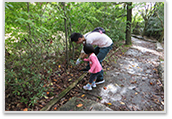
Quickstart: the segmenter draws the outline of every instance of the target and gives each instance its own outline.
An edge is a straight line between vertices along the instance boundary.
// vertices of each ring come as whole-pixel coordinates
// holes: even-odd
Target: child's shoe
[[[92,90],[92,88],[90,84],[86,84],[88,85],[82,87],[86,90]]]
[[[94,80],[91,86],[95,88],[96,88],[96,85]]]

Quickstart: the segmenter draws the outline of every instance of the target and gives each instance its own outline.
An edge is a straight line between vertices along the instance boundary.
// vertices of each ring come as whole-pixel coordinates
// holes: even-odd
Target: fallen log
[[[131,36],[145,41],[155,43],[158,41],[149,40],[144,38],[140,36],[137,36],[132,34]]]

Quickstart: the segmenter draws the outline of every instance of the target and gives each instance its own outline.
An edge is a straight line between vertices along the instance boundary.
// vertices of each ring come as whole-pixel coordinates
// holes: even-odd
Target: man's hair
[[[78,38],[82,38],[84,36],[82,34],[78,33],[72,33],[70,36],[72,43],[73,41],[76,42],[78,41]]]
[[[85,44],[83,50],[84,48],[84,51],[86,54],[95,53],[94,47],[90,44]]]

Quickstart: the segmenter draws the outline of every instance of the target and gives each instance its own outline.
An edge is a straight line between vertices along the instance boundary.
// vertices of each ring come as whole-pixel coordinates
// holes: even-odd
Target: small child
[[[96,82],[97,77],[100,73],[100,72],[102,69],[102,67],[96,55],[95,56],[95,51],[93,46],[90,44],[85,44],[83,50],[84,48],[84,52],[89,55],[89,57],[87,60],[85,57],[84,61],[89,61],[90,68],[88,72],[92,74],[90,76],[89,83],[86,85],[82,87],[86,90],[92,90],[92,87],[96,87],[95,80]]]

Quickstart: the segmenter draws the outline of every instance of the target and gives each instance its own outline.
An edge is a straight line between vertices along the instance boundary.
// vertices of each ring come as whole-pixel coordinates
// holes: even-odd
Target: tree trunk
[[[29,28],[29,35],[28,40],[29,38],[30,42],[32,42],[31,37],[30,39],[31,35],[31,28],[29,23],[27,23]],[[29,2],[27,2],[27,12],[29,13],[30,9],[29,11]],[[28,17],[28,19],[30,19],[30,15]]]
[[[68,34],[67,30],[68,32],[67,27],[67,19],[65,6],[65,2],[62,2],[64,13],[64,17],[65,15],[64,20],[65,30],[65,34],[66,48],[66,69],[68,69],[69,60],[68,49],[68,43],[67,38]]]
[[[132,44],[131,39],[131,29],[132,15],[132,2],[128,2],[130,3],[127,3],[127,17],[126,30],[126,43],[124,44],[128,45],[131,45]]]
[[[162,32],[162,33],[159,39],[157,40],[161,43],[163,41],[164,37],[164,28]]]
[[[148,23],[148,19],[145,19],[145,24],[144,29],[142,33],[142,37],[144,37]]]

